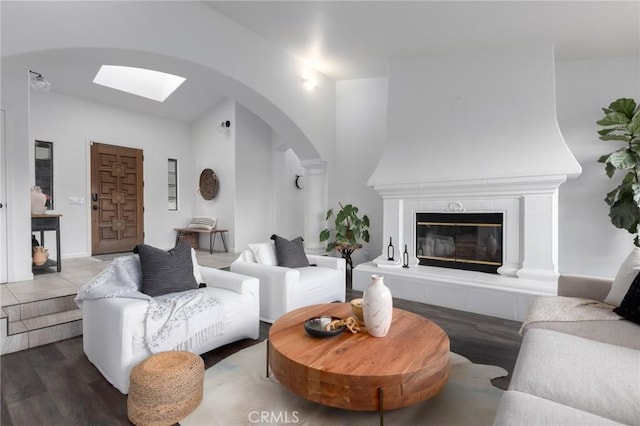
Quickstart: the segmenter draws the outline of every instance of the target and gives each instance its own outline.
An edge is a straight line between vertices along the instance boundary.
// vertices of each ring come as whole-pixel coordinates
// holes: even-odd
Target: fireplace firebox
[[[443,213],[424,212],[416,214],[416,255],[421,265],[442,267],[491,273],[498,274],[498,268],[503,264],[502,250],[503,240],[503,213],[473,213],[469,212]]]

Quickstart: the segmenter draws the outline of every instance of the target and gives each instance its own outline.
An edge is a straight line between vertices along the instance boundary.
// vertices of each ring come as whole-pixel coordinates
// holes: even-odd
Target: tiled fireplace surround
[[[415,214],[419,212],[500,212],[504,213],[503,265],[496,274],[414,265],[409,268],[380,268],[371,262],[358,265],[353,272],[353,288],[363,291],[371,280],[371,274],[382,274],[394,297],[514,320],[522,320],[532,299],[539,295],[551,295],[556,293],[557,271],[557,198],[559,185],[566,180],[566,176],[544,176],[544,177],[462,181],[449,183],[376,187],[383,197],[384,229],[398,244],[399,252],[406,245],[411,256],[415,256]]]

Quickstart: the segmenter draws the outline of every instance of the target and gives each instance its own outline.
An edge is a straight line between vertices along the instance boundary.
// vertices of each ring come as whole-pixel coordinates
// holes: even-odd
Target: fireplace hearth
[[[416,255],[421,265],[477,271],[497,274],[502,261],[503,213],[416,213]]]

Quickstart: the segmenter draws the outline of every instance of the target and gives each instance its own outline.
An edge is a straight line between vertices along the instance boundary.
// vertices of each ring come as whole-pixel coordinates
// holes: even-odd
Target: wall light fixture
[[[30,85],[34,90],[38,90],[49,91],[52,85],[43,77],[41,73],[36,72],[29,70],[30,74],[32,74],[31,79]]]

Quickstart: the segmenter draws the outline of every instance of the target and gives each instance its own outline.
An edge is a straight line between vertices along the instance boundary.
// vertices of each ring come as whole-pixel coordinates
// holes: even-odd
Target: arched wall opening
[[[64,68],[75,54],[83,52],[97,60],[121,54],[137,56],[138,62],[164,62],[169,72],[174,67],[183,67],[194,75],[204,76],[223,93],[255,113],[278,134],[278,142],[292,148],[301,161],[331,163],[335,156],[335,82],[319,75],[319,87],[310,95],[299,81],[303,64],[211,9],[199,3],[81,2],[70,3],[52,2],[36,4],[14,3],[2,5],[2,108],[6,110],[6,148],[8,197],[12,200],[12,209],[7,213],[10,281],[31,279],[30,261],[12,253],[29,252],[29,242],[21,237],[29,232],[28,188],[32,179],[29,173],[29,101],[28,70],[42,64],[35,59],[39,55]],[[310,236],[319,226],[321,212],[313,212],[311,218],[305,216],[305,235],[310,228]],[[322,188],[317,189],[314,204],[326,204],[327,181]]]

